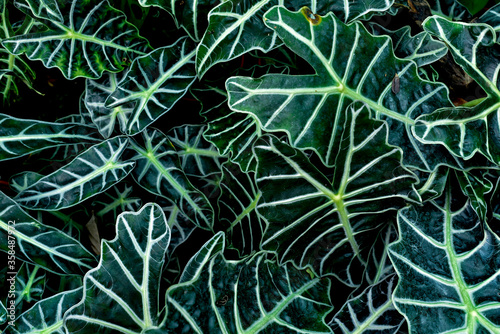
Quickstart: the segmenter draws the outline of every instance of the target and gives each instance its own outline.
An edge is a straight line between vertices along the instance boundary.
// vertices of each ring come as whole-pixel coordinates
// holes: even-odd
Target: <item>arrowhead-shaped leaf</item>
[[[21,191],[15,198],[18,203],[27,208],[45,210],[57,210],[75,205],[90,197],[94,196],[106,190],[129,174],[133,167],[134,162],[122,162],[120,158],[128,143],[128,138],[115,137],[94,146],[82,153],[67,165],[42,178],[29,187]]]
[[[166,250],[170,240],[170,230],[167,225],[165,215],[158,205],[149,203],[136,213],[132,212],[127,212],[120,215],[117,221],[117,237],[111,241],[102,241],[102,257],[98,266],[87,273],[84,278],[84,295],[82,301],[69,310],[65,317],[64,325],[67,331],[83,333],[143,333],[149,329],[157,328],[160,324],[159,291],[160,276]]]
[[[174,105],[187,91],[196,78],[196,73],[194,67],[194,59],[195,51],[191,41],[186,38],[181,38],[173,45],[156,49],[147,55],[135,59],[130,69],[119,83],[115,91],[108,97],[105,106],[111,108],[130,103],[134,103],[134,109],[127,121],[124,133],[132,135],[140,132],[162,115],[171,109]]]
[[[258,118],[263,130],[287,132],[294,147],[314,149],[327,165],[334,164],[333,148],[339,145],[339,139],[343,130],[345,110],[352,101],[361,101],[373,110],[373,117],[386,120],[390,126],[390,143],[404,149],[405,164],[429,171],[444,160],[451,164],[457,164],[452,157],[443,156],[444,149],[436,145],[424,146],[413,138],[410,129],[416,116],[433,111],[437,108],[451,105],[447,97],[447,88],[442,84],[425,81],[418,76],[416,64],[411,61],[402,60],[394,56],[390,38],[386,36],[371,36],[358,21],[347,26],[330,13],[323,17],[313,13],[307,8],[293,13],[277,5],[263,16],[267,26],[276,31],[286,45],[310,64],[317,73],[310,75],[266,75],[258,79],[241,77],[230,78],[225,84],[229,93],[229,105],[233,110],[251,114]],[[399,91],[392,90],[392,82],[396,74],[399,78]]]
[[[109,2],[105,0],[98,2],[94,1],[64,0],[50,1],[50,6],[41,5],[31,0],[26,3],[19,3],[19,7],[28,15],[32,15],[48,27],[48,31],[17,36],[3,40],[2,45],[10,52],[16,55],[25,53],[30,60],[41,60],[47,68],[58,67],[66,78],[71,79],[78,77],[99,78],[104,71],[118,72],[123,69],[122,63],[123,59],[134,58],[138,55],[143,55],[149,47],[148,41],[139,36],[136,27],[127,22],[124,14],[110,6]]]
[[[312,266],[320,275],[334,274],[347,285],[356,286],[360,281],[352,281],[366,268],[370,251],[373,245],[375,231],[380,230],[388,223],[385,212],[402,208],[412,195],[412,184],[416,182],[416,177],[401,164],[402,156],[401,150],[387,144],[387,127],[383,122],[370,120],[368,111],[364,107],[359,109],[349,108],[344,130],[339,141],[341,146],[331,150],[331,154],[335,159],[335,167],[325,173],[318,170],[308,157],[301,152],[271,137],[256,143],[254,150],[258,159],[257,184],[262,193],[257,209],[264,217],[268,224],[262,245],[263,249],[276,251],[282,260],[293,261],[300,266]]]
[[[400,278],[393,298],[398,310],[408,319],[410,332],[421,333],[497,333],[500,325],[500,240],[475,213],[468,200],[462,193],[458,185],[452,185],[449,181],[446,191],[441,198],[426,203],[420,207],[415,206],[401,210],[398,217],[400,239],[390,246],[390,256]]]

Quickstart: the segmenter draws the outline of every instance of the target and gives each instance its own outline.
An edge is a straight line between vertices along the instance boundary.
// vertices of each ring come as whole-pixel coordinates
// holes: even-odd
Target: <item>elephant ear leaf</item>
[[[421,116],[417,118],[414,130],[417,137],[425,143],[440,143],[456,156],[466,159],[471,159],[478,151],[496,164],[500,164],[500,138],[497,133],[498,124],[500,120],[498,112],[500,105],[500,85],[498,79],[498,72],[500,68],[500,46],[496,42],[496,34],[493,28],[486,24],[453,22],[441,17],[430,17],[422,24],[426,31],[442,40],[447,44],[454,59],[481,87],[488,96],[472,107],[442,108],[430,114]]]
[[[118,72],[123,70],[123,59],[132,59],[139,55],[143,55],[150,47],[146,39],[140,37],[136,27],[126,21],[125,15],[111,6],[107,0],[99,1],[82,1],[78,0],[64,1],[46,1],[41,4],[31,0],[27,0],[27,4],[24,2],[18,3],[18,7],[23,11],[48,27],[47,31],[16,36],[2,40],[2,45],[11,53],[17,55],[24,53],[30,60],[41,60],[47,68],[58,67],[66,78],[71,79],[78,77],[99,78],[104,71]]]
[[[444,160],[455,166],[455,159],[444,148],[437,145],[424,146],[414,139],[410,129],[416,116],[434,111],[438,107],[451,106],[445,85],[422,80],[418,75],[416,65],[413,61],[401,60],[394,55],[390,38],[386,36],[372,36],[358,21],[347,26],[331,13],[325,16],[316,15],[306,7],[297,12],[291,12],[281,6],[275,6],[264,15],[265,24],[278,34],[288,48],[303,58],[312,66],[316,73],[311,75],[265,75],[261,78],[233,77],[226,82],[229,98],[229,107],[235,111],[251,114],[258,119],[264,131],[287,131],[293,147],[314,149],[327,165],[334,165],[335,157],[331,155],[332,147],[338,146],[343,127],[343,116],[352,101],[361,101],[371,109],[375,118],[386,120],[390,126],[390,144],[403,147],[405,164],[429,171]],[[399,91],[391,89],[395,75],[399,78]]]
[[[65,317],[64,327],[70,332],[91,333],[140,333],[159,326],[161,322],[158,295],[161,272],[167,247],[170,241],[170,232],[165,215],[162,210],[157,204],[149,203],[138,212],[125,212],[118,217],[116,229],[117,237],[111,241],[103,241],[102,246],[102,257],[98,266],[87,273],[84,278],[84,293],[82,301],[69,310]]]
[[[393,297],[396,307],[408,320],[410,331],[417,333],[497,333],[500,326],[500,263],[498,254],[500,253],[500,240],[478,216],[472,207],[469,200],[463,195],[458,185],[448,181],[447,188],[440,198],[427,202],[422,207],[415,206],[401,210],[398,217],[400,239],[391,245],[389,254],[400,278]]]
[[[350,108],[347,116],[345,130],[340,141],[341,145],[331,153],[335,158],[335,167],[322,172],[316,168],[305,154],[281,142],[274,137],[258,140],[254,149],[258,162],[256,181],[262,195],[256,209],[268,223],[261,248],[271,251],[276,251],[282,261],[293,261],[299,266],[311,266],[320,275],[333,274],[348,286],[355,286],[361,283],[353,280],[357,273],[366,269],[369,263],[368,254],[373,246],[375,233],[383,229],[392,219],[386,215],[390,210],[394,220],[396,210],[402,208],[412,195],[416,177],[401,164],[402,154],[399,148],[388,145],[386,123],[369,119],[369,112],[363,107],[359,109]]]
[[[227,261],[222,254],[222,250],[218,251],[217,243],[210,241],[196,257],[196,261],[189,265],[190,273],[191,280],[174,285],[167,291],[168,319],[166,326],[171,333],[256,333],[260,332],[277,333],[331,333],[324,321],[327,313],[332,309],[329,297],[330,280],[324,278],[312,277],[304,270],[299,270],[290,264],[280,266],[275,261],[266,259],[270,254],[262,251],[249,258],[239,261]],[[212,238],[220,243],[221,237],[220,233]]]

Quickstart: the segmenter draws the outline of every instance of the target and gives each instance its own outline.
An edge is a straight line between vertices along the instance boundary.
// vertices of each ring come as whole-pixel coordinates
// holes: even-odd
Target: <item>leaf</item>
[[[380,282],[367,288],[362,294],[348,300],[345,304],[334,317],[329,324],[335,333],[395,333],[400,333],[399,329],[405,321],[404,317],[396,310],[393,304],[392,299],[393,288],[397,282],[397,275],[392,275]]]
[[[489,0],[457,0],[463,5],[464,5],[471,14],[471,15],[475,15],[480,11],[487,5],[488,1]]]
[[[150,124],[172,108],[177,101],[184,96],[190,86],[196,78],[193,59],[195,52],[192,44],[187,38],[181,38],[173,45],[156,49],[147,55],[136,59],[132,64],[130,69],[119,83],[115,91],[107,98],[105,106],[111,109],[124,104],[134,103],[134,110],[127,120],[125,130],[126,134],[132,135],[142,131]]]
[[[432,14],[448,18],[450,20],[462,21],[466,21],[471,19],[471,15],[467,10],[459,1],[455,0],[434,0],[429,2],[431,6],[431,10]]]
[[[405,26],[395,31],[391,31],[380,25],[370,22],[368,25],[368,30],[373,34],[377,36],[388,35],[391,39],[393,44],[395,56],[408,60],[412,60],[416,62],[419,67],[433,63],[444,56],[449,51],[443,42],[434,40],[428,32],[421,32],[414,36],[411,36],[411,30],[409,26]]]
[[[93,123],[95,124],[104,138],[109,138],[114,131],[117,123],[119,123],[121,132],[126,134],[126,128],[127,120],[131,118],[134,108],[134,103],[124,104],[113,108],[109,108],[105,106],[106,99],[117,89],[119,78],[123,78],[123,74],[108,73],[97,80],[86,80],[86,87],[83,102],[85,109],[89,113]]]
[[[46,281],[46,274],[44,270],[38,270],[41,268],[37,265],[33,266],[27,262],[23,262],[19,269],[17,267],[16,280],[16,286],[15,290],[16,298],[16,307],[20,310],[25,303],[31,303],[40,300],[44,292]]]
[[[230,78],[226,83],[229,96],[229,105],[232,110],[250,114],[257,118],[262,129],[266,131],[286,131],[293,147],[313,149],[328,166],[334,164],[335,156],[331,155],[332,148],[339,145],[339,139],[343,129],[343,116],[349,104],[356,100],[366,104],[372,110],[374,118],[386,120],[390,127],[389,144],[399,146],[405,151],[404,160],[405,165],[431,171],[438,163],[459,164],[451,157],[443,156],[443,149],[437,146],[424,146],[414,139],[409,130],[416,116],[433,111],[438,107],[451,105],[447,97],[447,89],[443,84],[424,81],[418,76],[415,62],[397,59],[393,53],[390,39],[385,36],[374,37],[358,22],[346,26],[331,14],[321,17],[305,8],[298,12],[292,13],[281,7],[273,7],[264,17],[267,26],[276,31],[287,47],[305,59],[315,70],[315,75],[265,75],[258,79],[239,77]],[[391,92],[392,80],[396,73],[399,77],[401,90],[397,95]]]
[[[220,4],[211,10],[208,16],[209,24],[207,29],[197,49],[196,60],[196,69],[200,78],[215,64],[237,58],[239,56],[252,50],[258,50],[263,52],[267,52],[281,43],[274,32],[268,29],[265,25],[262,19],[265,12],[273,6],[283,1],[272,0],[261,0],[257,1],[243,0],[228,0]]]
[[[211,257],[197,258],[198,270],[191,280],[173,286],[167,291],[168,313],[167,329],[176,333],[255,333],[259,332],[276,333],[330,333],[323,319],[331,309],[328,293],[330,285],[329,279],[312,278],[304,271],[300,271],[292,266],[279,266],[274,262],[266,259],[267,254],[263,252],[258,253],[249,259],[240,261],[227,261],[220,251],[209,253]],[[219,238],[219,234],[213,238]]]
[[[84,278],[84,292],[82,301],[73,307],[66,313],[64,323],[65,329],[70,332],[89,333],[140,333],[158,327],[160,320],[159,297],[158,293],[161,269],[164,261],[165,253],[170,241],[170,230],[166,223],[166,218],[160,207],[153,203],[148,203],[139,211],[122,213],[117,220],[116,237],[111,241],[102,241],[102,256],[99,265],[87,273]]]
[[[225,229],[228,234],[229,247],[237,250],[241,256],[246,255],[259,250],[266,225],[263,219],[257,214],[256,210],[261,194],[256,185],[254,179],[254,173],[243,173],[237,165],[226,163],[223,167],[223,175],[221,183],[221,194],[218,200],[219,212],[219,221]]]
[[[254,148],[258,161],[256,180],[262,196],[256,209],[264,218],[268,225],[262,243],[263,249],[277,252],[281,261],[294,261],[299,267],[310,266],[320,275],[333,274],[346,285],[355,286],[360,284],[360,275],[355,273],[363,272],[369,260],[368,255],[374,243],[373,235],[384,228],[388,224],[386,212],[401,209],[413,194],[412,186],[418,179],[401,164],[402,150],[387,144],[387,128],[384,122],[370,120],[368,110],[363,107],[358,109],[349,108],[344,131],[339,141],[341,145],[329,153],[336,158],[334,168],[322,172],[301,152],[271,137],[257,142]]]
[[[82,153],[67,165],[42,178],[32,185],[22,191],[14,198],[18,203],[27,208],[45,210],[57,210],[75,205],[90,197],[94,196],[106,190],[129,174],[134,166],[134,162],[121,162],[120,158],[128,143],[128,138],[115,137],[94,146]]]
[[[11,177],[10,181],[9,179],[9,184],[12,190],[13,189],[17,194],[30,186],[39,180],[44,177],[44,175],[34,172],[26,171],[28,172],[22,172]]]
[[[477,24],[455,23],[439,17],[430,17],[423,24],[426,31],[446,42],[456,62],[481,86],[488,96],[484,101],[474,107],[442,108],[428,115],[423,115],[416,120],[414,131],[418,139],[426,143],[439,143],[443,145],[453,154],[467,160],[471,159],[476,152],[480,152],[494,163],[500,164],[500,142],[496,133],[499,120],[497,114],[500,104],[500,93],[497,75],[500,64],[500,50],[499,45],[494,43],[496,38],[494,30],[486,24]]]
[[[15,327],[9,326],[4,333],[14,334],[51,333],[66,333],[63,327],[63,319],[65,312],[82,298],[83,289],[81,287],[70,291],[64,291],[53,296],[44,299],[38,302],[25,312],[18,317],[15,322]]]
[[[8,316],[8,312],[4,305],[2,301],[0,301],[0,324],[4,324],[7,320]]]
[[[221,174],[221,162],[223,158],[212,144],[206,141],[203,134],[207,127],[200,125],[184,125],[179,127],[176,127],[169,131],[167,135],[174,149],[175,154],[179,157],[182,169],[188,176],[205,177],[215,174]]]
[[[50,226],[43,225],[24,212],[15,202],[0,192],[0,240],[0,249],[5,252],[9,251],[8,244],[8,240],[13,240],[12,236],[16,237],[14,245],[16,258],[39,266],[48,271],[59,274],[72,275],[80,275],[94,267],[96,261],[94,257],[76,240],[55,228]]]
[[[457,186],[448,183],[446,191],[441,198],[426,203],[421,207],[412,207],[401,210],[398,216],[400,239],[390,246],[390,257],[399,275],[399,282],[394,293],[393,299],[397,308],[408,320],[410,332],[421,333],[448,333],[452,332],[483,333],[496,333],[500,325],[500,264],[498,256],[500,249],[500,240],[476,214]]]
[[[479,23],[485,23],[489,25],[498,33],[500,30],[500,21],[499,17],[500,13],[500,3],[499,3],[494,6],[493,6],[484,13],[477,21]]]
[[[339,19],[346,23],[352,22],[356,20],[369,19],[373,14],[382,13],[389,11],[394,2],[393,0],[372,0],[350,1],[311,0],[310,3],[311,3],[310,7],[313,13],[317,13],[326,14],[331,11]],[[293,9],[297,10],[300,8],[296,5]],[[300,3],[302,7],[304,4]]]
[[[123,70],[122,59],[134,58],[138,55],[144,55],[149,46],[148,41],[138,35],[137,28],[126,21],[125,15],[111,6],[107,0],[99,2],[95,1],[62,0],[50,1],[50,6],[39,6],[37,11],[38,4],[32,0],[26,0],[27,2],[18,3],[18,7],[24,12],[45,24],[49,29],[44,32],[20,35],[2,40],[2,45],[10,52],[15,55],[25,53],[30,60],[41,60],[47,68],[58,67],[66,78],[71,79],[78,77],[99,78],[104,71],[117,72]],[[56,11],[60,12],[55,16],[60,16],[58,20],[53,20]]]
[[[90,143],[99,141],[94,134],[96,130],[90,126],[74,123],[64,123],[60,124],[35,120],[28,120],[16,118],[4,114],[0,114],[0,159],[4,160],[16,158],[43,150],[48,148],[85,142]]]
[[[185,242],[189,237],[196,227],[190,219],[183,214],[177,205],[170,203],[166,206],[162,206],[163,211],[168,215],[167,223],[171,232],[171,237],[167,253],[170,257],[169,262],[171,262],[173,257],[171,256],[175,251],[177,247]],[[161,199],[157,202],[161,203]]]
[[[151,130],[149,129],[143,132],[144,145],[141,145],[132,139],[130,146],[134,155],[131,159],[136,162],[136,166],[132,174],[136,182],[150,192],[154,194],[162,196],[178,206],[182,213],[200,228],[211,229],[213,222],[213,211],[211,206],[205,195],[194,187],[181,169],[179,159],[171,150],[172,145],[167,136],[157,130]]]
[[[112,221],[114,222],[120,213],[127,211],[134,211],[138,210],[141,206],[141,199],[137,197],[132,197],[130,196],[133,190],[133,186],[128,186],[125,184],[119,183],[124,186],[122,191],[116,186],[113,187],[114,193],[112,195],[110,191],[103,193],[102,199],[106,197],[106,201],[95,200],[92,204],[94,206],[103,208],[96,212],[96,216],[103,218],[107,214],[112,212]]]

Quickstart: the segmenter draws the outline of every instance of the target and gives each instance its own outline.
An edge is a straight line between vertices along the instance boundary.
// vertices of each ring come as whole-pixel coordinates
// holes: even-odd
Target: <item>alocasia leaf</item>
[[[75,205],[90,197],[94,196],[106,190],[129,174],[134,166],[134,162],[122,162],[120,158],[128,143],[128,139],[123,137],[116,137],[93,146],[79,155],[67,165],[44,177],[19,193],[15,198],[18,203],[27,208],[46,210],[57,210]]]
[[[391,31],[376,23],[372,23],[368,25],[369,31],[375,35],[388,35],[392,40],[394,49],[394,53],[397,57],[415,61],[419,67],[433,63],[444,56],[449,51],[443,42],[435,40],[426,32],[421,32],[414,36],[411,36],[411,30],[409,25],[395,31]]]
[[[494,163],[500,164],[500,140],[497,131],[499,122],[498,111],[500,107],[500,84],[498,80],[498,71],[500,67],[500,49],[495,42],[497,33],[487,24],[452,22],[440,17],[432,16],[422,24],[426,31],[446,42],[455,60],[481,87],[488,95],[485,100],[473,107],[442,108],[428,115],[422,115],[416,121],[414,132],[419,139],[426,143],[440,143],[455,155],[465,159],[471,159],[476,152],[480,152]]]
[[[160,323],[159,294],[160,275],[166,252],[170,239],[170,232],[165,215],[157,204],[149,203],[136,213],[132,212],[122,213],[117,220],[116,231],[116,238],[111,241],[102,241],[102,256],[99,265],[87,273],[84,278],[84,290],[83,299],[66,313],[64,320],[64,328],[71,333],[142,333],[159,327]]]
[[[361,101],[371,109],[375,118],[386,120],[390,126],[389,142],[400,147],[405,151],[404,160],[407,165],[430,171],[439,163],[457,164],[452,157],[445,155],[447,151],[437,145],[424,146],[413,138],[410,129],[415,117],[433,111],[438,107],[450,106],[446,85],[424,81],[418,76],[416,65],[413,61],[401,60],[394,56],[389,36],[371,36],[358,21],[347,26],[330,13],[323,17],[313,13],[307,7],[294,13],[276,5],[263,16],[267,26],[276,31],[287,47],[309,62],[317,74],[307,75],[265,75],[260,78],[232,77],[225,83],[229,94],[229,105],[232,110],[255,115],[264,131],[287,131],[293,147],[314,149],[327,165],[334,164],[335,157],[332,148],[339,145],[340,135],[344,129],[344,114],[349,104],[354,101]],[[396,74],[399,78],[400,92],[392,92],[392,81]]]
[[[134,103],[134,110],[128,118],[124,133],[132,135],[140,132],[162,115],[171,109],[174,105],[187,91],[196,78],[196,73],[194,67],[194,60],[195,50],[192,42],[186,38],[182,38],[172,45],[159,48],[144,56],[135,59],[129,70],[119,83],[116,89],[108,98],[105,104],[106,108],[113,108],[126,104]]]
[[[13,245],[7,241],[13,239],[8,236],[15,237],[14,250],[16,257],[21,260],[38,265],[48,271],[60,274],[73,275],[82,274],[94,267],[96,262],[94,256],[89,252],[77,241],[54,227],[43,225],[24,212],[16,203],[4,194],[0,192],[0,246],[2,251],[6,252],[10,251],[8,245]],[[8,234],[10,230],[12,234]]]
[[[172,146],[167,136],[157,130],[151,130],[149,129],[143,132],[144,143],[142,146],[133,139],[130,145],[134,155],[131,160],[135,161],[137,165],[132,174],[137,183],[152,193],[162,196],[176,204],[183,214],[190,219],[198,226],[205,229],[211,229],[213,222],[213,210],[208,200],[205,195],[193,186],[181,168],[179,159],[175,152],[171,150]]]
[[[65,334],[66,332],[63,326],[63,318],[67,310],[81,300],[83,292],[83,288],[82,287],[69,291],[64,291],[53,296],[44,299],[38,302],[16,319],[14,327],[9,326],[4,333],[13,334],[55,333]]]
[[[500,3],[496,5],[487,10],[477,21],[479,23],[485,23],[491,26],[497,33],[500,32]]]
[[[92,204],[96,206],[96,216],[101,217],[105,216],[107,214],[112,212],[113,221],[115,221],[118,215],[119,214],[125,211],[134,211],[138,210],[141,205],[141,199],[137,197],[131,197],[133,187],[122,183],[123,187],[114,186],[113,188],[114,192],[109,191],[104,193],[102,197],[103,199],[106,198],[106,200],[99,201],[99,200],[94,201]]]
[[[223,158],[216,148],[203,137],[206,127],[201,125],[184,125],[173,129],[167,133],[167,135],[173,147],[175,153],[179,158],[182,170],[189,176],[206,177],[212,174],[221,174],[221,163]]]
[[[113,108],[109,108],[105,106],[106,99],[116,90],[118,83],[124,74],[107,73],[97,80],[86,80],[86,88],[83,100],[84,109],[80,112],[88,112],[92,121],[97,127],[102,136],[106,138],[110,137],[115,129],[118,122],[122,133],[126,133],[127,120],[131,118],[134,108],[134,103],[132,102],[118,106]]]
[[[331,282],[325,278],[311,277],[305,270],[301,271],[291,265],[278,266],[275,261],[266,259],[268,253],[262,252],[256,254],[248,259],[239,261],[227,261],[221,253],[212,251],[206,252],[209,256],[197,257],[197,270],[189,281],[184,280],[180,283],[169,288],[167,292],[168,314],[167,329],[175,333],[331,333],[324,321],[327,313],[332,309],[328,294]],[[213,237],[224,243],[219,234]]]
[[[266,27],[262,19],[265,12],[275,5],[284,1],[272,0],[261,0],[257,1],[245,0],[228,0],[220,4],[209,12],[208,18],[209,25],[197,49],[196,60],[196,67],[199,77],[202,77],[208,69],[217,63],[233,59],[249,51],[254,49],[266,52],[280,43],[276,33]]]
[[[441,198],[427,202],[422,206],[413,206],[400,211],[398,217],[400,239],[390,246],[390,257],[399,275],[399,282],[394,294],[393,299],[398,310],[406,316],[411,333],[496,333],[500,327],[500,263],[498,254],[500,253],[500,238],[492,232],[473,210],[468,199],[462,194],[459,186],[448,182],[446,190]]]
[[[16,158],[25,155],[37,152],[48,148],[67,145],[84,142],[93,143],[100,141],[95,135],[95,128],[81,124],[75,123],[54,123],[35,120],[31,120],[21,119],[2,114],[0,114],[0,159],[4,160]]]
[[[282,261],[294,261],[299,266],[312,266],[319,275],[332,274],[348,285],[356,287],[360,282],[359,272],[365,270],[374,240],[373,235],[389,223],[384,213],[402,208],[413,193],[412,186],[418,179],[401,164],[402,150],[387,143],[387,128],[384,122],[370,120],[368,110],[364,107],[357,109],[349,107],[345,127],[339,142],[341,146],[332,148],[331,155],[335,157],[335,167],[323,173],[300,151],[282,143],[273,137],[258,140],[254,148],[258,161],[256,180],[262,195],[256,210],[263,215],[268,225],[261,248],[277,252]]]
[[[48,27],[48,31],[36,33],[20,35],[2,40],[2,45],[15,56],[24,53],[31,60],[41,60],[47,68],[58,67],[66,78],[71,79],[78,77],[99,78],[104,71],[118,72],[123,69],[122,62],[126,59],[132,59],[139,55],[144,55],[150,47],[147,41],[139,35],[136,27],[127,22],[124,14],[112,7],[107,0],[100,1],[58,0],[49,2],[50,6],[41,5],[33,0],[26,0],[26,2],[19,2],[18,7],[29,15],[33,15],[36,20],[40,21]],[[58,10],[59,19],[54,20],[54,13]]]
[[[354,334],[371,333],[391,333],[396,334],[401,326],[404,322],[404,318],[395,308],[392,301],[392,296],[393,290],[397,282],[397,275],[390,275],[382,281],[369,287],[360,295],[350,299],[345,304],[334,317],[329,324],[335,333],[350,333]]]
[[[221,188],[221,194],[218,200],[219,211],[224,214],[219,217],[220,222],[228,234],[228,239],[230,243],[229,247],[238,250],[240,254],[250,254],[259,249],[266,224],[256,211],[257,204],[261,196],[260,192],[257,188],[254,179],[254,173],[251,172],[243,173],[237,164],[226,163],[223,167],[223,175],[220,186]]]
[[[428,2],[431,8],[432,14],[444,17],[446,17],[451,20],[455,20],[457,21],[462,20],[466,20],[470,19],[471,15],[463,5],[457,0],[429,0]]]

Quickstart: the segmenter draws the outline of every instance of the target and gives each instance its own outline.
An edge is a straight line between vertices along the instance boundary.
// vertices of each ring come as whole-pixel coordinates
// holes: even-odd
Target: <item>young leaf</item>
[[[401,210],[398,216],[400,239],[390,246],[390,256],[400,279],[393,298],[397,308],[408,320],[410,332],[423,333],[445,333],[456,332],[479,333],[497,333],[500,325],[500,264],[498,255],[500,251],[500,238],[491,231],[473,210],[468,200],[464,197],[459,188],[448,183],[446,191],[441,198],[426,203],[421,207],[412,207]]]
[[[104,71],[117,72],[123,70],[122,59],[132,59],[139,55],[144,55],[149,47],[148,41],[138,35],[137,28],[126,21],[125,15],[111,6],[107,0],[97,1],[62,0],[50,1],[50,6],[40,5],[31,0],[25,0],[29,3],[18,3],[18,7],[28,15],[31,15],[48,27],[48,31],[36,33],[20,35],[2,40],[2,45],[10,52],[15,55],[25,53],[30,60],[41,60],[47,68],[58,67],[66,78],[71,79],[78,77],[99,78]],[[53,20],[55,11],[60,16],[58,20]]]
[[[128,143],[128,138],[116,137],[93,146],[81,154],[67,165],[44,177],[29,187],[20,192],[15,198],[18,203],[27,208],[46,210],[57,210],[75,205],[90,197],[94,196],[106,190],[129,174],[134,166],[134,162],[121,162],[120,158]]]
[[[79,242],[54,227],[43,225],[24,212],[16,203],[0,191],[0,249],[6,252],[10,251],[8,245],[13,245],[7,241],[12,240],[11,237],[15,238],[15,254],[18,259],[37,265],[48,271],[60,274],[72,275],[77,274],[82,274],[94,267],[96,261],[93,255],[88,252]],[[10,230],[13,234],[8,234]]]
[[[134,110],[127,120],[127,124],[125,128],[125,133],[131,135],[140,132],[162,115],[171,109],[175,104],[187,91],[196,78],[196,73],[194,69],[194,58],[195,52],[192,41],[182,37],[173,45],[156,49],[147,55],[135,59],[130,69],[119,83],[115,91],[106,100],[105,107],[112,108],[125,104],[134,103]]]
[[[82,301],[69,310],[65,315],[64,324],[65,329],[70,332],[89,333],[138,333],[145,332],[149,329],[157,328],[160,323],[159,294],[160,275],[166,252],[170,239],[170,230],[167,225],[165,215],[158,205],[149,202],[138,212],[127,212],[120,215],[117,221],[116,229],[117,237],[111,241],[102,241],[102,256],[99,265],[87,273],[84,278],[84,293]]]
[[[430,171],[439,163],[446,161],[452,164],[457,164],[451,156],[445,157],[446,151],[438,146],[424,146],[413,138],[410,128],[416,116],[433,111],[438,107],[451,105],[447,97],[447,88],[443,84],[427,82],[419,78],[415,62],[397,59],[394,55],[388,36],[371,36],[359,22],[346,26],[331,13],[322,17],[305,8],[298,12],[293,13],[277,5],[264,15],[266,25],[275,30],[287,46],[307,61],[317,72],[313,75],[265,75],[258,79],[239,77],[230,78],[225,84],[229,94],[229,107],[234,110],[255,115],[264,131],[286,131],[294,147],[314,149],[328,166],[334,164],[335,156],[331,155],[333,147],[340,145],[338,141],[343,130],[343,116],[348,106],[354,101],[361,101],[371,109],[375,118],[387,120],[390,127],[389,143],[405,149],[404,161],[407,165]],[[400,92],[396,94],[391,93],[392,79],[396,73],[400,79]]]

